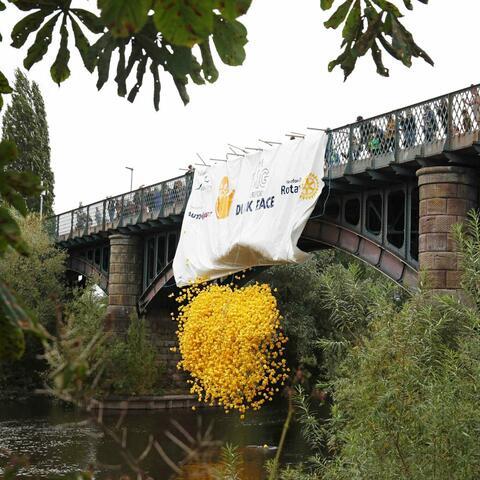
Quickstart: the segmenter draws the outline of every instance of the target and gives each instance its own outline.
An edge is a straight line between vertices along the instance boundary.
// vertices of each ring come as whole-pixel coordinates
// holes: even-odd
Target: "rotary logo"
[[[218,219],[223,219],[228,217],[232,203],[233,197],[236,190],[230,190],[229,182],[229,178],[226,176],[222,178],[219,189],[219,193],[217,198],[215,207],[216,215]]]
[[[317,194],[319,190],[319,183],[318,176],[312,172],[305,178],[305,180],[302,185],[300,196],[300,199],[304,200],[308,200],[313,198]]]

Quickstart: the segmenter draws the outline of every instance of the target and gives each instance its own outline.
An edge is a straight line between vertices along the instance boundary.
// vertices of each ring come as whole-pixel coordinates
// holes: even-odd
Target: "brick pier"
[[[465,220],[468,211],[478,205],[477,175],[474,170],[468,168],[455,166],[433,166],[417,170],[420,203],[419,240],[419,262],[420,270],[426,274],[428,287],[435,292],[454,293],[460,288],[458,257],[452,235],[452,226]]]
[[[109,304],[107,310],[105,326],[107,330],[112,330],[118,332],[125,332],[128,326],[131,313],[136,312],[138,299],[142,282],[143,257],[142,246],[139,238],[133,235],[129,235],[115,234],[110,236],[110,255],[109,278]]]

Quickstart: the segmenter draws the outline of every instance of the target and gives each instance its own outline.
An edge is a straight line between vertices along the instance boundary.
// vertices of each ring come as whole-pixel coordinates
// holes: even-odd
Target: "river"
[[[116,430],[120,436],[124,435],[127,450],[137,457],[148,447],[150,437],[159,444],[165,454],[163,458],[153,446],[140,465],[155,480],[210,480],[212,470],[218,460],[219,450],[218,445],[228,442],[238,446],[243,465],[242,480],[265,480],[264,461],[274,456],[286,412],[281,406],[269,406],[258,412],[251,413],[242,421],[235,415],[216,409],[129,412],[122,421],[121,428]],[[0,402],[0,473],[6,462],[6,451],[28,458],[28,465],[21,469],[19,476],[26,479],[69,476],[76,472],[92,470],[98,479],[118,478],[123,474],[133,475],[120,454],[120,447],[109,437],[103,434],[101,428],[87,421],[88,415],[70,406],[42,397],[34,397],[17,402]],[[184,458],[183,445],[191,449],[191,441],[211,428],[211,444],[202,447],[197,457],[182,466],[182,473],[176,473],[167,464],[169,458],[177,465]],[[296,463],[306,456],[306,448],[298,429],[295,425],[289,430],[283,462]],[[113,428],[119,420],[119,413],[104,414],[104,424]]]

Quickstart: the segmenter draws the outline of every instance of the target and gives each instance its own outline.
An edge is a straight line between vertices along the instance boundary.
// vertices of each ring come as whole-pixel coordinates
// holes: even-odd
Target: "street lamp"
[[[133,174],[134,168],[126,166],[125,168],[128,170],[130,170],[130,191],[134,190],[133,189]]]

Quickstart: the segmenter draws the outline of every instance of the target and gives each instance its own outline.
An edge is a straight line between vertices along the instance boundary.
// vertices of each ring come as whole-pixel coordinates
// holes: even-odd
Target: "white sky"
[[[480,82],[478,67],[480,2],[476,0],[434,1],[427,6],[415,1],[415,10],[407,15],[406,24],[414,33],[418,44],[426,49],[436,62],[434,69],[419,59],[410,70],[385,56],[385,65],[390,68],[390,78],[379,77],[369,56],[361,60],[356,70],[345,84],[341,69],[328,74],[327,63],[339,53],[340,32],[326,31],[322,23],[328,16],[320,10],[319,0],[254,0],[249,12],[242,20],[249,30],[246,61],[242,67],[227,67],[217,62],[221,75],[214,85],[189,86],[190,104],[184,107],[168,74],[163,74],[160,111],[155,113],[152,103],[151,77],[146,75],[143,87],[133,105],[116,95],[116,84],[112,81],[97,93],[95,77],[86,72],[72,42],[71,77],[59,88],[51,80],[49,71],[58,43],[52,45],[46,59],[32,68],[28,76],[39,83],[46,102],[56,185],[55,209],[57,213],[85,204],[128,190],[131,177],[125,166],[134,166],[134,187],[151,184],[181,174],[180,168],[199,161],[194,153],[198,152],[205,158],[224,157],[230,143],[241,146],[260,146],[256,139],[284,140],[288,131],[304,132],[307,126],[336,127],[355,120],[357,115],[370,116]],[[14,68],[22,65],[26,49],[19,51],[9,46],[9,28],[2,22],[1,32],[5,40],[0,45],[0,67],[12,80]],[[18,17],[15,7],[10,5],[0,18],[15,21]]]

